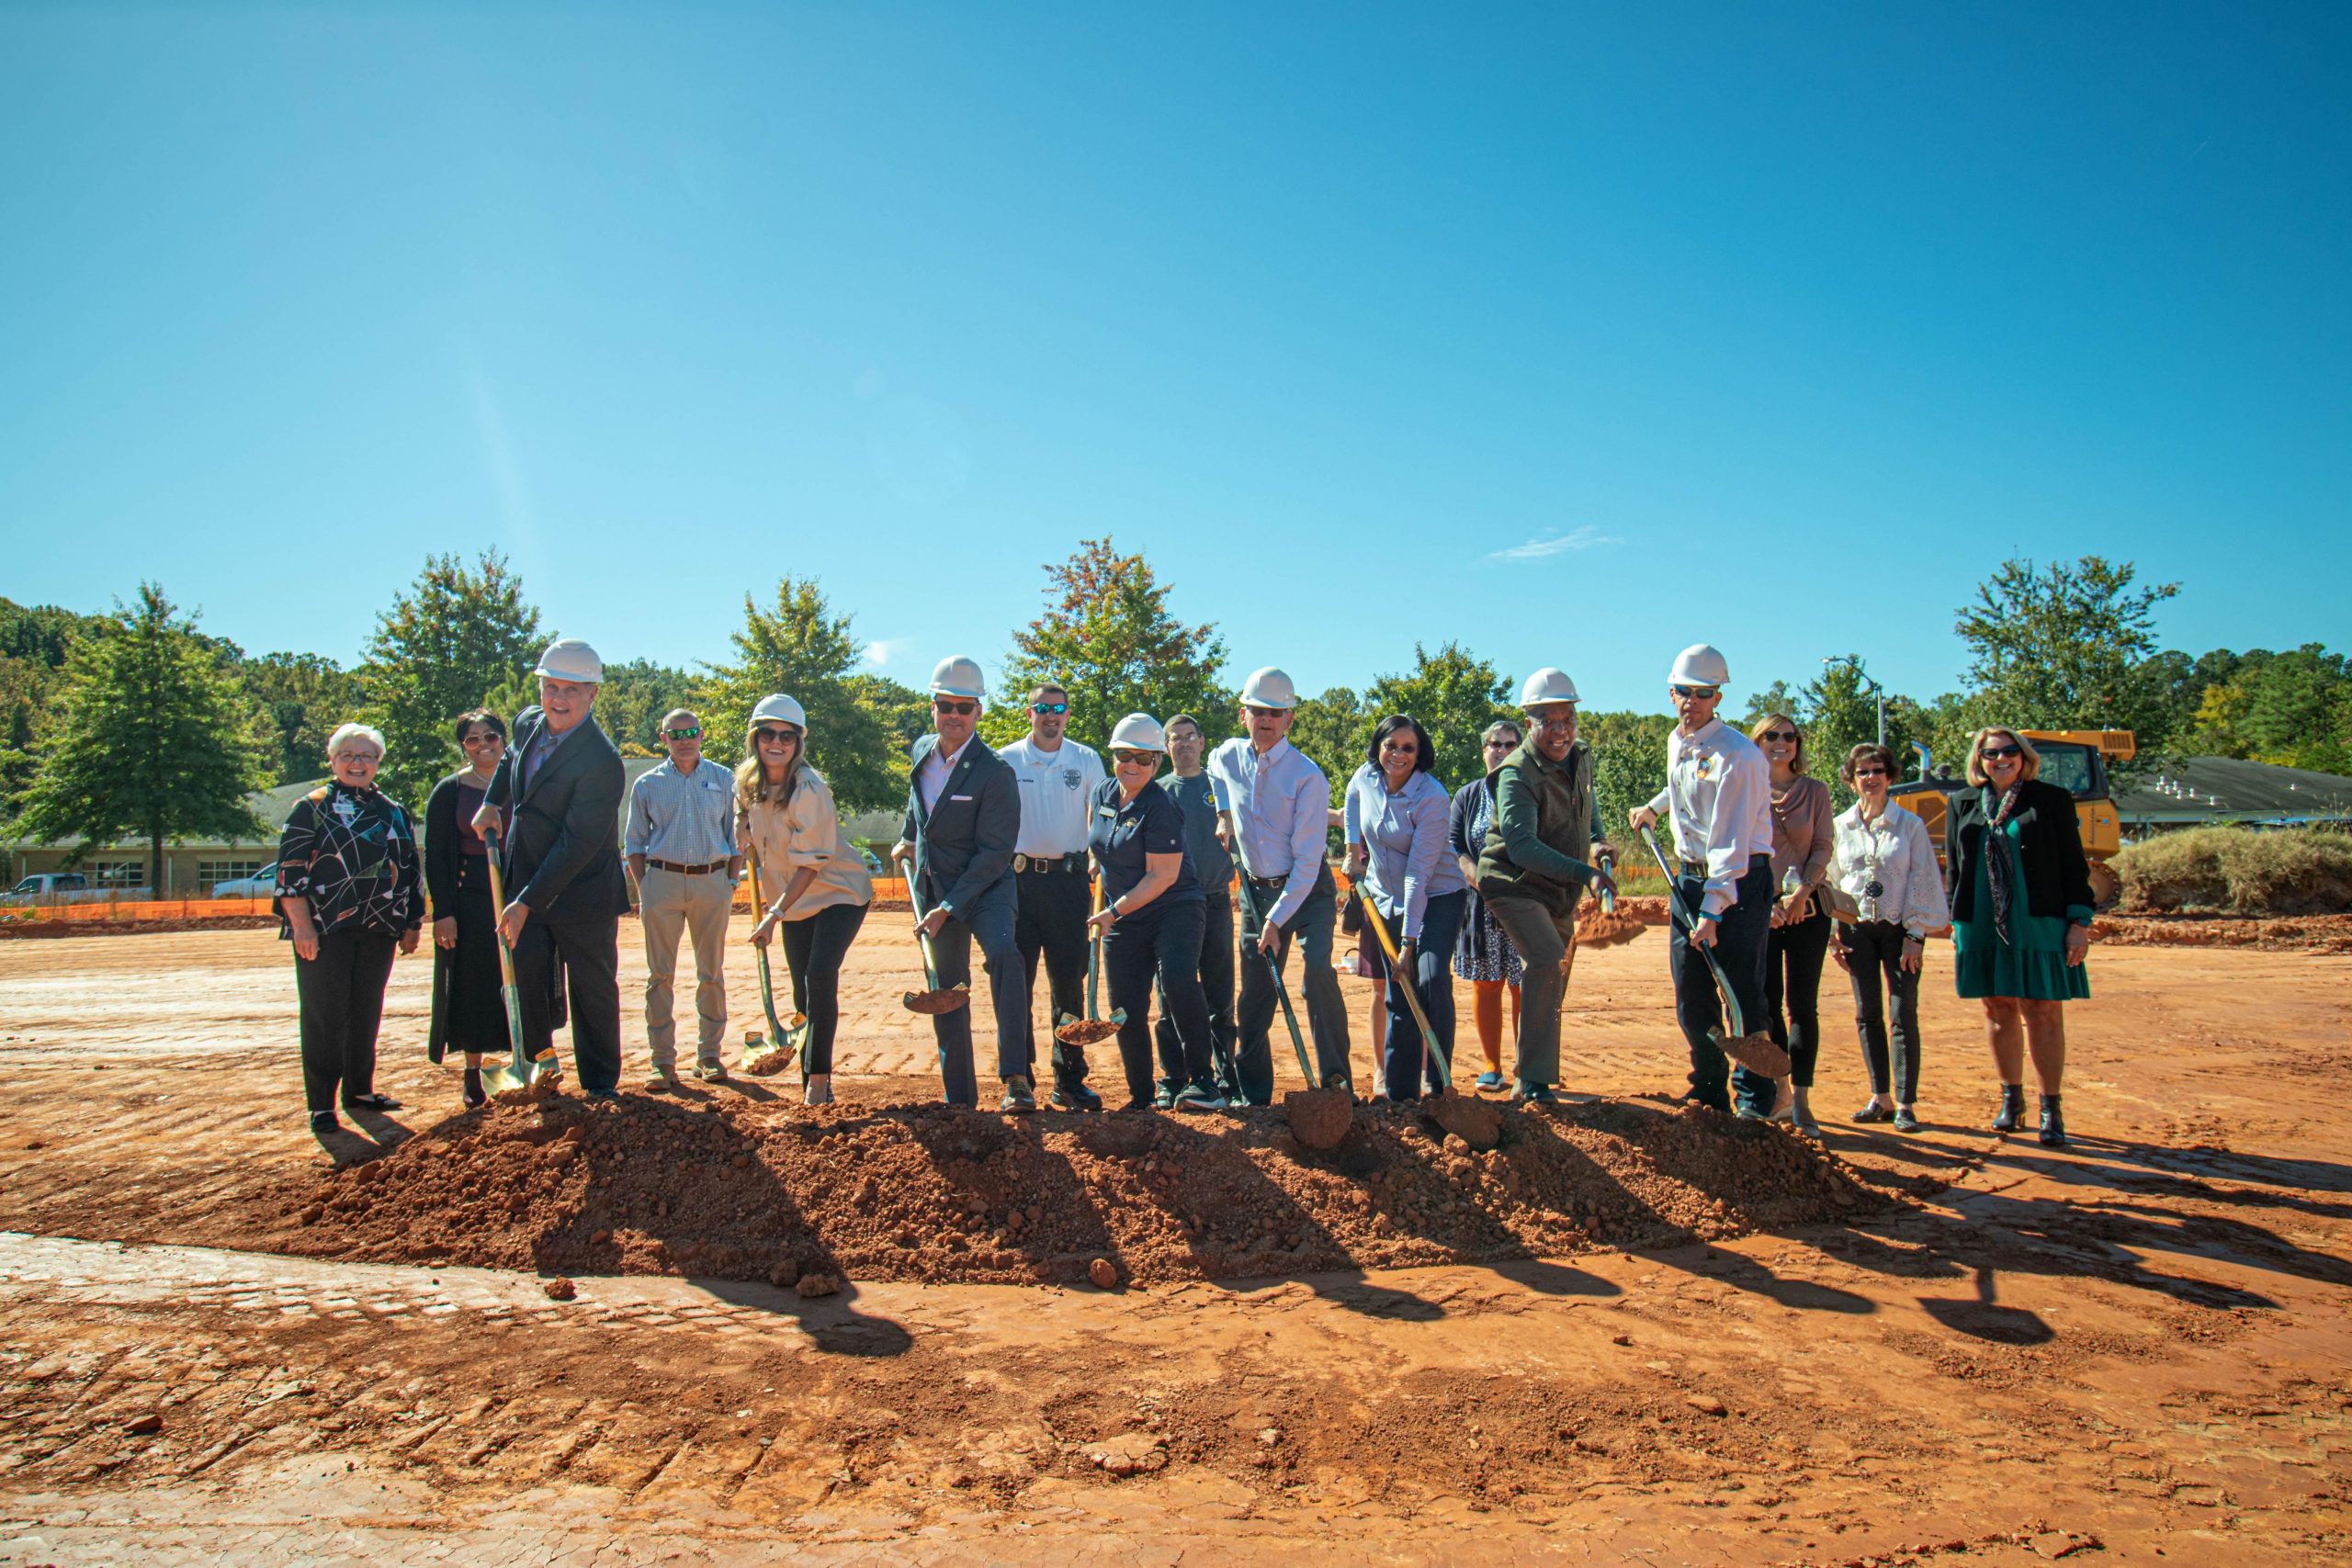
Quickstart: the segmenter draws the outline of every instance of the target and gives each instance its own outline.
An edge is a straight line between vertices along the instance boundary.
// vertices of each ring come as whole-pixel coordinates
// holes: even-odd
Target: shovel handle
[[[1371,925],[1385,958],[1389,984],[1399,987],[1422,1037],[1424,1072],[1435,1063],[1442,1089],[1451,1089],[1450,1071],[1430,1023],[1420,1002],[1413,977],[1399,975],[1400,951],[1391,940],[1383,917],[1366,885],[1359,880],[1352,890],[1362,898],[1367,923]],[[1417,1082],[1413,1089],[1418,1096],[1421,1086]]]
[[[1676,875],[1667,861],[1652,829],[1645,825],[1640,830],[1641,837],[1651,852],[1667,880],[1667,896],[1670,909],[1682,922],[1687,932],[1696,933],[1696,919],[1683,905],[1679,895]],[[1715,981],[1725,1009],[1730,1034],[1735,1037],[1747,1034],[1740,1007],[1712,945],[1700,948]]]
[[[1091,1021],[1099,1018],[1097,976],[1103,933],[1100,927],[1090,927],[1091,934],[1088,953],[1086,1015],[1088,1021]],[[1092,913],[1099,916],[1104,908],[1104,888],[1100,876],[1093,880],[1091,905]]]
[[[928,912],[922,907],[919,887],[920,872],[913,859],[905,862],[910,905],[917,923],[919,945],[923,963],[927,989],[933,993],[940,989],[933,947],[929,933],[920,928]]]
[[[503,998],[510,1033],[510,1075],[519,1082],[526,1082],[529,1069],[524,1041],[519,990],[511,950],[503,928],[503,915],[506,906],[501,865],[501,831],[494,826],[482,830],[486,849],[485,863],[492,894],[493,914],[493,937],[501,968]]]
[[[763,1011],[771,1030],[773,1042],[779,1048],[786,1043],[789,1032],[779,1019],[775,1007],[769,955],[766,946],[755,946],[755,959]],[[748,874],[756,920],[765,917],[765,902],[757,849],[750,842],[747,833],[745,844]]]
[[[1306,1049],[1279,964],[1254,940],[1250,944],[1269,970],[1305,1081],[1311,1089],[1322,1088]],[[1227,823],[1235,855],[1240,898],[1249,923],[1259,926],[1262,937],[1263,918],[1259,911],[1246,865],[1239,858],[1240,835],[1228,812],[1220,814]]]

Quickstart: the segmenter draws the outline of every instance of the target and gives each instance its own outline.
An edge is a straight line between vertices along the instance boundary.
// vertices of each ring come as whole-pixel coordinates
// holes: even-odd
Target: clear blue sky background
[[[2282,5],[999,6],[0,7],[0,593],[96,610],[150,576],[240,644],[356,658],[376,614],[434,550],[505,549],[552,623],[618,658],[722,659],[745,591],[814,576],[901,679],[959,649],[994,662],[1041,602],[1042,565],[1097,534],[1148,551],[1185,617],[1220,622],[1238,671],[1279,661],[1311,690],[1408,666],[1414,642],[1458,638],[1513,673],[1561,662],[1594,705],[1656,708],[1676,649],[1714,639],[1747,688],[1855,650],[1894,689],[1929,696],[1959,682],[1952,611],[2003,557],[2110,553],[2186,586],[2160,623],[2175,647],[2346,645],[2352,570],[2352,6]]]

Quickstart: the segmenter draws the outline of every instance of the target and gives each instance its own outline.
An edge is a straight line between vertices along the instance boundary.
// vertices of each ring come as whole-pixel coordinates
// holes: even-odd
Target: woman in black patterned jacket
[[[412,954],[418,946],[424,906],[414,829],[408,813],[373,787],[384,748],[379,731],[347,723],[335,731],[328,745],[332,780],[297,803],[280,835],[276,906],[296,954],[303,1075],[311,1131],[320,1134],[340,1127],[334,1107],[338,1088],[345,1109],[384,1111],[399,1108],[390,1097],[373,1091],[373,1073],[384,990],[396,952]]]

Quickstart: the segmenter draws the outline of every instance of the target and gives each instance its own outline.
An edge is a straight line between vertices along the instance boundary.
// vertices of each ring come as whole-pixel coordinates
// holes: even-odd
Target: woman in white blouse
[[[842,835],[837,809],[829,784],[805,758],[806,717],[799,703],[778,693],[762,699],[749,720],[745,759],[737,768],[738,840],[757,854],[765,890],[778,889],[750,935],[753,943],[764,947],[781,924],[795,1010],[808,1019],[806,1103],[831,1104],[831,1056],[838,1024],[840,968],[873,900],[872,880],[864,861]]]
[[[1917,999],[1926,935],[1951,923],[1947,897],[1931,841],[1921,818],[1890,798],[1895,763],[1891,749],[1865,742],[1853,748],[1839,772],[1860,798],[1835,821],[1831,881],[1856,905],[1857,919],[1842,929],[1832,953],[1850,976],[1856,1000],[1857,1028],[1872,1089],[1871,1100],[1851,1118],[1859,1123],[1892,1121],[1897,1132],[1918,1131],[1914,1110],[1920,1064]],[[1893,1001],[1891,1064],[1889,1017],[1882,992]]]

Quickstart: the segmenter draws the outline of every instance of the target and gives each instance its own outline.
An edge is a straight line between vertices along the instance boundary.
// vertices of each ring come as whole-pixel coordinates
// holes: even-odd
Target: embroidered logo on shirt
[[[1071,767],[1061,770],[1060,776],[1067,789],[1074,792],[1081,786],[1081,775],[1079,770]]]

